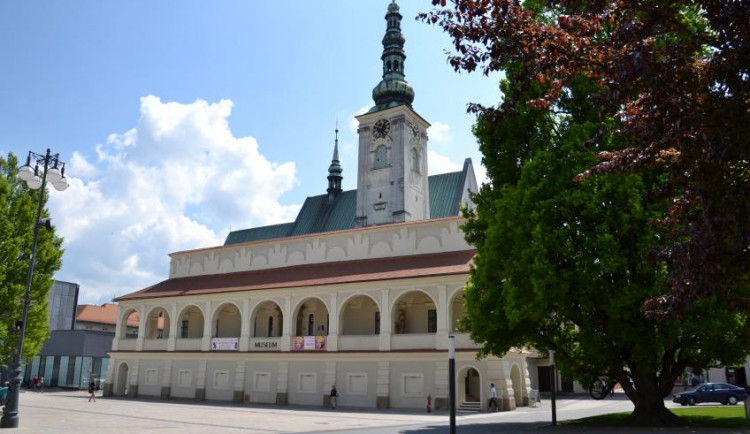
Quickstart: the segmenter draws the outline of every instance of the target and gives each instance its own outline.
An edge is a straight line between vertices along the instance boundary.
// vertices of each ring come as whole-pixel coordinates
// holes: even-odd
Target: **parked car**
[[[725,405],[727,404],[734,405],[740,401],[744,401],[748,395],[744,388],[726,383],[703,383],[698,385],[691,390],[673,395],[673,402],[678,403],[684,406],[704,402],[717,402]]]

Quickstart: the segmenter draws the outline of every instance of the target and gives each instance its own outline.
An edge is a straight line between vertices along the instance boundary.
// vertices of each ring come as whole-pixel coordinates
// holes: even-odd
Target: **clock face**
[[[386,119],[381,119],[374,124],[373,131],[373,135],[377,138],[383,138],[387,136],[390,130],[390,124]]]

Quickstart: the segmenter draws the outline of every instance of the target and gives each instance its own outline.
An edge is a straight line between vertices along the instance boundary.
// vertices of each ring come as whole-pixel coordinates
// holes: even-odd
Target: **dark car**
[[[678,403],[684,406],[704,402],[718,402],[726,405],[727,404],[735,405],[738,401],[744,401],[747,397],[747,393],[743,388],[726,383],[702,383],[688,391],[673,395],[673,402]]]

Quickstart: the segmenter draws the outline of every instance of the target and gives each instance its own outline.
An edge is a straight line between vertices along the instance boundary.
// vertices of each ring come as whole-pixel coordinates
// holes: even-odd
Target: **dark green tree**
[[[18,158],[10,153],[7,159],[0,157],[0,355],[4,364],[15,359],[19,335],[15,322],[21,320],[32,245],[34,228],[40,195],[44,195],[43,200],[46,205],[47,191],[29,189],[24,181],[18,178]],[[24,359],[29,360],[40,352],[43,343],[49,335],[48,315],[48,295],[53,282],[53,274],[61,268],[62,251],[61,247],[62,239],[55,236],[54,231],[40,227],[36,253],[36,262],[30,294],[31,302],[28,315],[24,343]],[[48,216],[46,209],[42,210],[42,219]]]
[[[465,226],[468,241],[477,247],[477,255],[465,296],[467,311],[462,323],[474,340],[484,345],[484,354],[504,355],[511,347],[524,346],[556,350],[556,360],[564,375],[588,385],[598,374],[618,380],[636,407],[630,422],[641,425],[669,425],[681,423],[662,403],[687,367],[702,367],[719,360],[729,363],[741,360],[748,350],[749,317],[730,308],[717,296],[703,298],[689,307],[682,318],[667,317],[656,323],[646,318],[641,310],[644,300],[664,293],[669,272],[667,261],[646,260],[654,241],[664,236],[664,230],[650,223],[659,215],[660,204],[647,201],[648,193],[661,183],[665,175],[657,169],[636,174],[623,173],[592,177],[586,170],[597,162],[596,151],[616,150],[623,145],[616,135],[603,136],[591,150],[582,144],[602,127],[600,111],[590,96],[596,89],[591,80],[580,77],[567,87],[555,106],[533,107],[523,103],[504,104],[497,108],[480,108],[475,130],[491,182],[475,196],[476,207]],[[523,66],[509,65],[501,89],[507,100],[527,100],[546,91],[544,84],[521,90],[513,78],[523,74]],[[603,122],[618,123],[611,117]],[[518,99],[519,91],[528,95]]]

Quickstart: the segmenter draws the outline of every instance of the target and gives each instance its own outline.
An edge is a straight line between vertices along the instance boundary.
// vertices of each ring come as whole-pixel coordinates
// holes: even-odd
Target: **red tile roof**
[[[104,324],[116,325],[119,307],[115,304],[110,303],[106,303],[100,306],[84,304],[77,306],[76,321],[81,322],[86,322]],[[128,325],[131,326],[137,327],[139,323],[138,320],[134,317],[128,319]]]
[[[216,293],[324,285],[447,275],[468,274],[476,250],[466,250],[453,252],[411,256],[394,257],[304,265],[253,271],[207,275],[169,279],[142,290],[116,298],[115,301]]]

